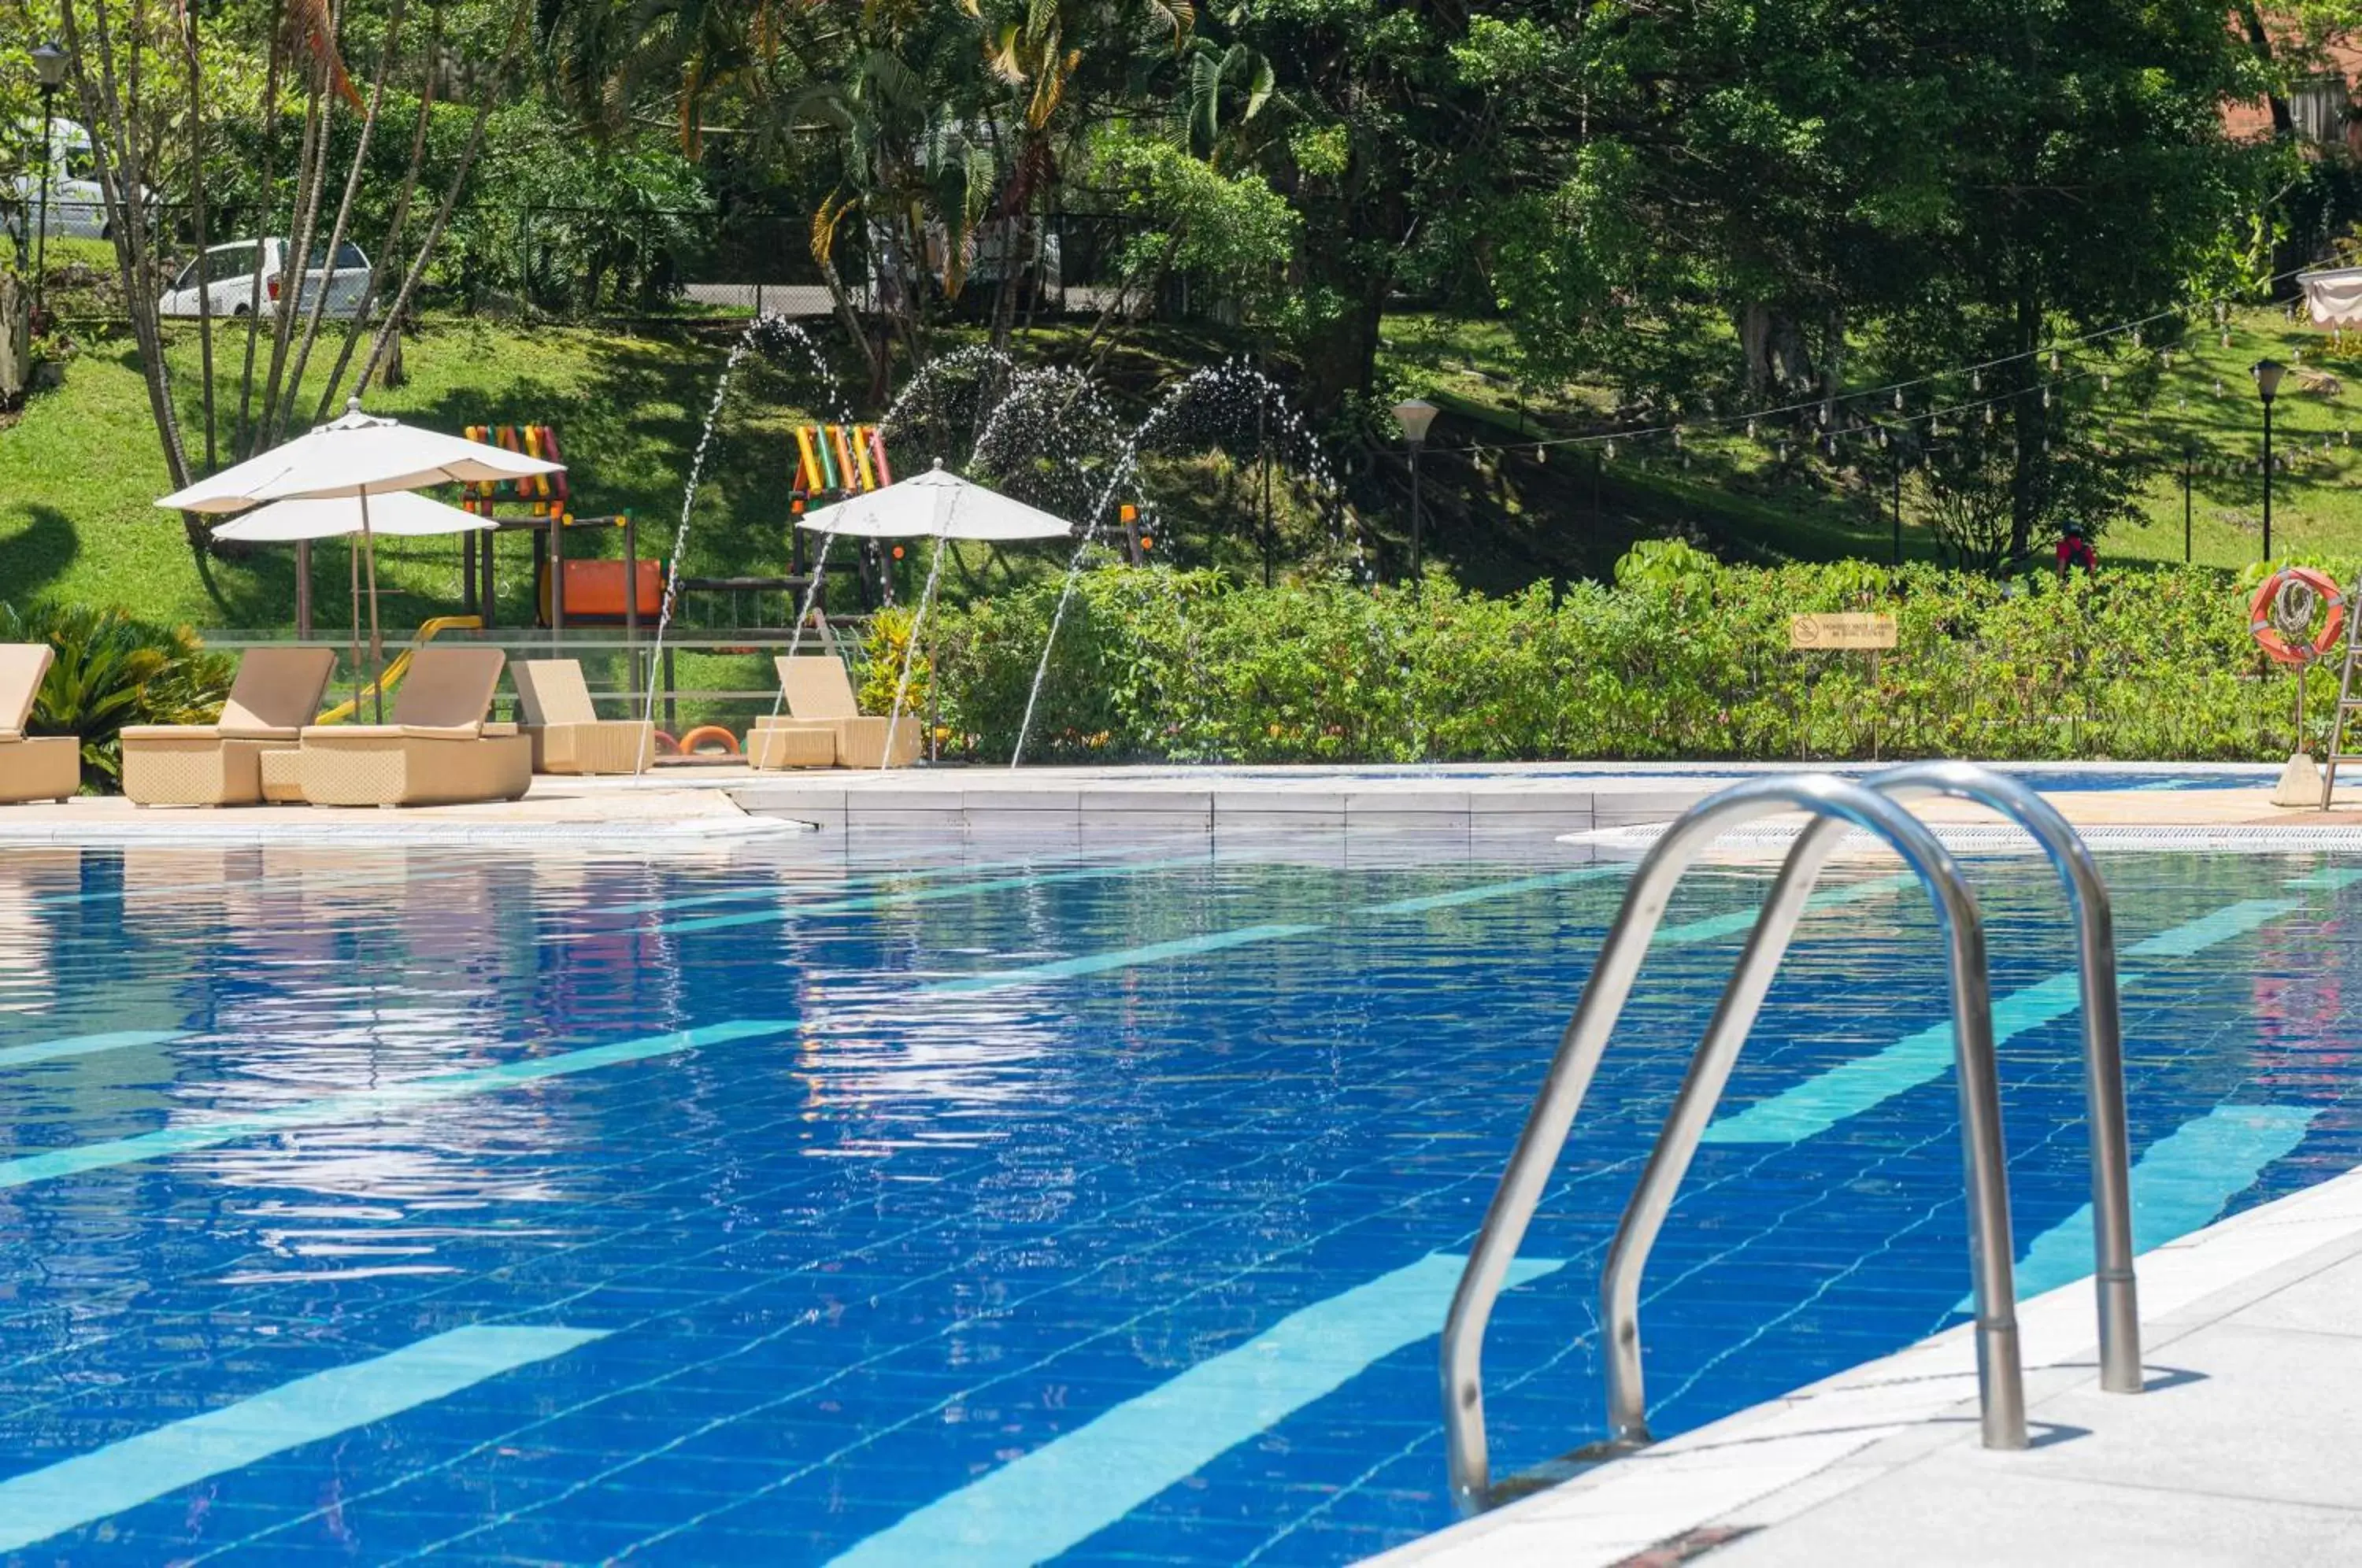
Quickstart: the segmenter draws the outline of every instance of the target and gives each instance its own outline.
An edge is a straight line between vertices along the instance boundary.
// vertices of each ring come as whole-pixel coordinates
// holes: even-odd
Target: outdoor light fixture
[[[41,138],[39,150],[39,172],[31,319],[35,332],[46,332],[48,326],[44,303],[46,236],[50,187],[54,182],[56,161],[52,138],[54,97],[64,83],[72,57],[52,39],[29,50],[37,74],[42,103]]]
[[[1440,409],[1426,400],[1414,398],[1396,403],[1392,411],[1399,425],[1409,453],[1411,503],[1411,576],[1415,584],[1421,579],[1421,494],[1418,472],[1419,457],[1429,429]]]
[[[2271,536],[2273,490],[2272,458],[2273,405],[2277,392],[2287,371],[2287,366],[2267,358],[2257,362],[2251,370],[2263,407],[2263,440],[2262,542],[2263,558],[2268,561],[2271,558]]]

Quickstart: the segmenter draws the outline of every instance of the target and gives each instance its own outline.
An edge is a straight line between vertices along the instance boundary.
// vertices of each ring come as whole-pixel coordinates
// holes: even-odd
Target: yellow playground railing
[[[362,689],[356,697],[319,713],[315,722],[323,725],[348,722],[361,704],[370,701],[381,689],[390,690],[406,673],[415,649],[446,630],[480,630],[484,626],[481,618],[474,614],[434,618],[424,624],[411,647],[403,649],[386,666],[381,680]]]

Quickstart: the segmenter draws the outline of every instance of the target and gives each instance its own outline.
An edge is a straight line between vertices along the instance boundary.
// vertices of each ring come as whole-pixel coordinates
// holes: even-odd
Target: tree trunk
[[[2045,503],[2047,412],[2043,408],[2039,385],[2043,367],[2037,358],[2044,314],[2029,266],[2021,262],[2014,326],[2018,357],[2010,370],[2018,385],[2010,403],[2015,450],[2012,468],[2010,548],[2012,558],[2024,558],[2032,548],[2033,533]]]
[[[206,473],[218,468],[218,441],[213,324],[206,256],[209,248],[208,215],[204,173],[204,144],[201,76],[201,54],[198,16],[193,6],[182,12],[186,55],[189,135],[191,139],[192,200],[198,288],[203,412]]]

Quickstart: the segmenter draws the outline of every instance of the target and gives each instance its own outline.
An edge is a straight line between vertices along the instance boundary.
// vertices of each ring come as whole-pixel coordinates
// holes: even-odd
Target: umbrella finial
[[[938,471],[942,470],[944,467],[944,460],[939,457],[933,460],[932,467],[933,469]]]
[[[347,414],[352,415],[358,415],[361,411],[361,400],[358,392],[348,395],[347,403]]]

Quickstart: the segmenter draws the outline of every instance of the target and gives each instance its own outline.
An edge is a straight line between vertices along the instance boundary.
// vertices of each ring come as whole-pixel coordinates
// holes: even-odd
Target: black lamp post
[[[65,81],[71,57],[52,40],[29,50],[37,72],[42,105],[42,129],[39,152],[39,171],[32,314],[37,330],[45,330],[45,247],[50,193],[54,178],[55,160],[52,140],[54,98]]]
[[[2263,406],[2263,439],[2262,545],[2264,560],[2271,559],[2271,538],[2273,473],[2272,456],[2273,403],[2288,367],[2268,359],[2257,361],[2251,369]]]
[[[1440,409],[1423,399],[1411,399],[1396,404],[1392,411],[1398,423],[1408,449],[1411,498],[1411,576],[1415,584],[1422,579],[1421,520],[1422,502],[1418,470],[1420,455],[1429,428]]]

